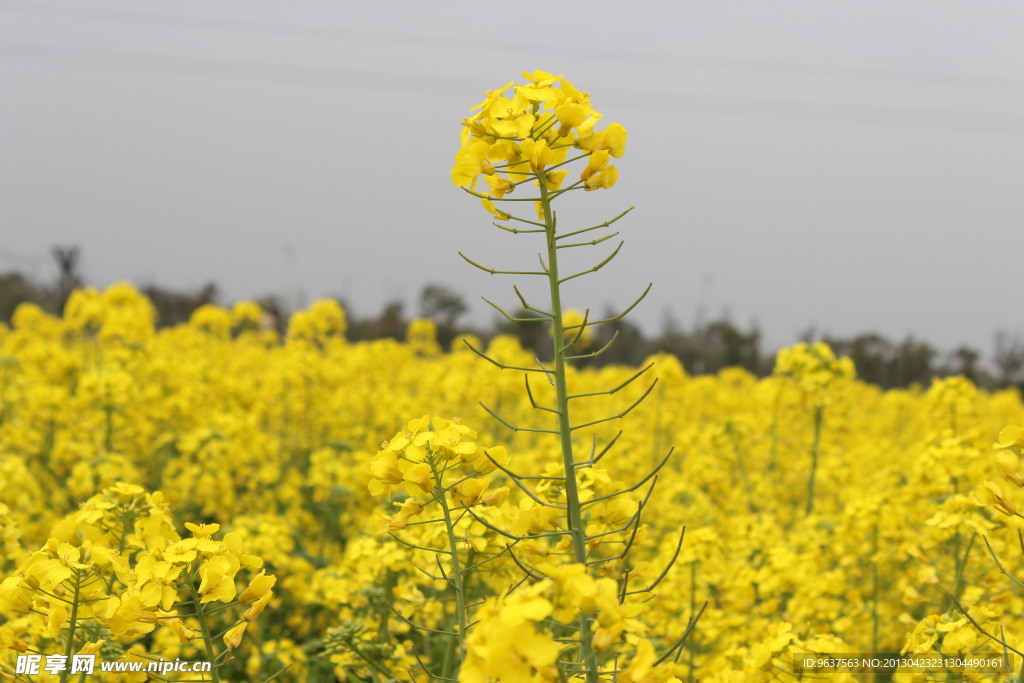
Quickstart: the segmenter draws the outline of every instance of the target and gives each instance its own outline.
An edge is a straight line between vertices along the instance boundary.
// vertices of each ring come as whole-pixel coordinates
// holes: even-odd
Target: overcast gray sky
[[[462,118],[486,91],[535,68],[566,74],[610,121],[620,121],[631,134],[616,188],[579,197],[562,207],[560,225],[585,226],[635,204],[638,209],[620,224],[626,246],[611,267],[569,289],[569,305],[624,306],[652,280],[655,288],[634,319],[653,333],[669,314],[685,325],[727,312],[741,326],[756,320],[770,344],[789,343],[810,325],[839,336],[872,329],[897,338],[911,333],[947,349],[965,342],[989,351],[995,329],[1023,332],[1020,264],[1024,246],[1024,3],[1013,1],[778,0],[679,2],[290,2],[130,0],[0,0],[0,270],[22,269],[42,280],[56,277],[48,252],[53,244],[79,244],[88,283],[101,286],[120,279],[185,288],[216,280],[228,300],[279,292],[289,303],[335,293],[349,300],[358,315],[374,313],[390,298],[413,302],[424,283],[435,282],[512,304],[511,281],[488,276],[460,261],[457,249],[497,267],[531,265],[538,246],[491,228],[479,204],[449,183]],[[492,318],[480,303],[476,320]]]

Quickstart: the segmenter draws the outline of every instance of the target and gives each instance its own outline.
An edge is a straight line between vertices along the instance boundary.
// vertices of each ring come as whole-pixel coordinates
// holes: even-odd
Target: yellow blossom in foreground
[[[525,593],[518,593],[486,603],[480,610],[479,621],[467,640],[467,652],[459,677],[460,683],[484,683],[489,680],[499,680],[517,683],[557,680],[556,660],[562,648],[552,637],[539,629],[537,623],[551,612],[552,605],[539,595],[549,587],[542,582]]]

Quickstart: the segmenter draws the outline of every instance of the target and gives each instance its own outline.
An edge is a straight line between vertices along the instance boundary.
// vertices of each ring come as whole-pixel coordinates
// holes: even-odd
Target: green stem
[[[728,422],[726,426],[726,432],[729,436],[736,458],[738,467],[743,483],[744,489],[747,499],[748,510],[752,514],[756,514],[757,509],[753,501],[753,486],[745,465],[745,459],[737,438],[732,422]]]
[[[104,406],[105,418],[105,427],[104,448],[108,453],[113,451],[113,410],[115,409],[109,403]]]
[[[972,535],[967,544],[966,549],[961,557],[959,553],[960,539],[958,533],[957,538],[957,547],[956,572],[953,595],[958,600],[960,599],[967,582],[965,575],[967,563],[977,534]]]
[[[574,563],[586,564],[587,560],[585,530],[579,496],[569,414],[564,335],[558,268],[558,254],[556,246],[556,227],[545,172],[537,173],[544,217],[547,245],[547,264],[553,331],[553,342],[554,358],[553,366],[560,440],[563,460],[568,529],[572,541]],[[598,683],[599,679],[596,656],[591,646],[592,635],[590,622],[587,616],[580,613],[580,660],[586,672],[587,683]]]
[[[811,467],[808,482],[808,489],[806,505],[806,514],[810,515],[813,509],[815,490],[815,481],[818,462],[821,431],[823,419],[824,406],[819,404],[815,409],[814,416],[814,429],[813,440],[811,448]]]
[[[204,612],[201,605],[201,600],[196,588],[194,581],[194,577],[190,576],[187,580],[187,582],[191,595],[196,618],[198,619],[203,637],[207,659],[211,664],[211,675],[213,683],[220,683],[220,679],[218,674],[216,660],[216,653],[213,646],[213,638]]]
[[[771,430],[771,446],[768,467],[768,471],[773,472],[776,470],[779,438],[778,432],[781,400],[781,387],[776,393],[775,397]]]
[[[81,579],[80,569],[74,569],[75,581],[75,587],[68,627],[67,640],[65,648],[65,662],[70,662],[74,651],[74,639],[77,623],[77,614],[79,606]],[[70,668],[68,665],[61,673],[60,683],[67,683],[70,672]]]
[[[878,634],[879,630],[879,595],[880,581],[877,556],[879,548],[878,544],[879,530],[878,521],[876,521],[873,528],[872,558],[871,559],[873,592],[872,593],[872,647],[871,652],[875,653],[879,652]]]
[[[384,668],[379,662],[375,661],[363,653],[358,649],[358,645],[354,644],[350,644],[350,651],[356,655],[370,666],[372,670],[387,677],[385,680],[391,680],[391,672]]]
[[[444,474],[438,472],[433,455],[428,459],[435,484],[434,496],[441,507],[443,514],[449,546],[449,551],[451,560],[449,581],[455,592],[458,629],[458,648],[460,656],[456,659],[461,662],[465,649],[465,641],[467,629],[467,620],[465,594],[464,577],[460,561],[456,534],[442,479]],[[448,676],[453,673],[446,670],[443,675]],[[449,660],[446,652],[446,669]]]
[[[697,614],[696,609],[696,581],[697,567],[698,561],[691,562],[690,590],[691,596],[690,605],[691,609],[690,613],[692,616]],[[694,683],[695,665],[695,657],[696,645],[694,639],[690,639],[686,646],[688,650],[688,683]]]
[[[9,365],[4,362],[2,377],[2,381],[0,381],[0,426],[2,426],[5,420],[7,407],[7,392],[9,369]]]

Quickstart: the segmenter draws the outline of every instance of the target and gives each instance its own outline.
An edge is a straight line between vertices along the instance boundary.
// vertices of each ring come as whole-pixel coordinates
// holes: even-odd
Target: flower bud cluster
[[[388,525],[380,531],[403,529],[409,519],[419,514],[430,501],[440,495],[447,495],[459,507],[491,506],[500,505],[509,495],[508,487],[490,488],[495,471],[510,461],[505,448],[500,446],[488,448],[480,447],[476,441],[477,433],[457,420],[424,416],[408,423],[406,430],[400,431],[378,451],[371,461],[368,487],[371,494],[377,496],[390,494],[393,489],[400,487],[410,496],[396,515],[384,517]]]
[[[852,360],[845,356],[837,358],[830,346],[822,341],[812,344],[800,343],[791,347],[780,349],[775,364],[774,375],[791,379],[806,393],[813,396],[822,396],[831,385],[854,378],[856,374]]]
[[[562,76],[541,71],[523,72],[526,83],[509,82],[497,90],[489,91],[472,116],[463,120],[462,143],[451,172],[453,184],[475,192],[481,175],[487,186],[481,193],[484,207],[499,219],[507,219],[510,215],[494,206],[493,200],[500,200],[526,181],[538,181],[542,174],[549,192],[561,190],[570,171],[560,168],[573,160],[586,157],[588,161],[572,188],[590,190],[613,187],[618,178],[617,168],[608,162],[623,157],[628,133],[621,124],[612,123],[602,130],[595,129],[602,116],[591,107],[589,94],[579,90]]]

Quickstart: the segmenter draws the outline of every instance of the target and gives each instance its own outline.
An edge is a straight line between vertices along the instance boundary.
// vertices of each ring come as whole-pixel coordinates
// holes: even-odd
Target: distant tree
[[[458,319],[467,311],[467,306],[462,296],[441,284],[432,283],[425,286],[421,292],[419,301],[420,315],[426,318],[431,318],[439,326],[453,327]]]
[[[894,386],[901,386],[905,387],[914,384],[926,385],[937,374],[933,368],[932,362],[937,353],[936,349],[925,342],[920,342],[909,336],[897,347],[894,362],[895,382]]]
[[[82,250],[77,246],[63,247],[55,246],[50,250],[57,264],[59,275],[57,294],[58,299],[57,309],[62,311],[66,302],[72,291],[82,286],[83,282],[78,270],[79,258]]]
[[[583,363],[598,366],[617,364],[637,365],[653,352],[653,346],[644,336],[640,328],[625,319],[620,319],[594,327],[594,337],[589,350],[596,351],[605,346],[614,336],[615,340],[602,354]],[[607,309],[600,318],[607,318],[614,317],[618,312]]]
[[[853,360],[859,379],[885,387],[892,387],[895,381],[894,364],[896,353],[894,346],[888,339],[877,333],[865,333],[848,340],[826,336],[823,340],[830,345],[837,354],[849,356]]]
[[[799,333],[797,334],[797,341],[809,344],[823,338],[819,333],[816,325],[811,325]]]
[[[522,347],[534,354],[539,358],[546,359],[552,356],[551,324],[533,321],[527,322],[513,322],[501,317],[494,325],[498,333],[516,336],[519,340]],[[518,309],[509,313],[513,318],[528,318],[537,317],[537,313],[522,309]]]
[[[709,371],[714,372],[726,367],[738,366],[753,371],[757,371],[760,361],[760,331],[754,328],[744,333],[729,321],[724,319],[710,323],[701,331],[709,358]]]
[[[671,314],[666,313],[659,336],[653,340],[653,345],[657,351],[668,353],[676,356],[688,371],[693,372],[693,367],[687,363],[686,356],[690,349],[690,342],[682,326]]]
[[[976,384],[979,383],[980,374],[980,352],[973,348],[968,346],[961,345],[952,351],[952,363],[948,374],[962,375]]]
[[[374,339],[389,338],[399,340],[404,339],[408,323],[404,313],[404,303],[398,299],[386,303],[377,317],[364,320],[358,325],[358,337],[354,334],[349,338],[356,339]]]
[[[436,325],[438,341],[442,348],[448,348],[458,331],[456,327],[457,320],[467,311],[467,306],[462,296],[441,284],[432,283],[426,285],[421,292],[419,300],[419,310],[422,317],[433,319]]]
[[[1012,385],[1024,388],[1024,344],[1018,335],[1008,333],[1003,330],[996,333],[994,358],[996,367],[999,373],[999,382],[1004,386]]]
[[[143,287],[141,291],[150,299],[156,309],[159,326],[170,326],[187,322],[193,311],[203,305],[215,303],[218,297],[218,289],[215,283],[209,281],[197,290],[192,292],[181,292],[151,284]]]
[[[0,321],[9,323],[14,312],[20,304],[28,302],[45,307],[52,299],[52,293],[34,283],[21,273],[15,272],[0,273]]]
[[[285,334],[288,318],[287,307],[282,303],[281,298],[277,295],[271,294],[262,297],[256,300],[260,306],[264,314],[261,324],[261,328],[275,331],[281,334]]]
[[[726,318],[699,325],[693,332],[688,333],[671,320],[663,328],[662,335],[651,343],[655,350],[671,353],[677,356],[690,373],[697,374],[715,373],[726,367],[739,366],[759,375],[766,371],[766,361],[761,357],[760,346],[761,333],[754,325],[747,331],[742,330]]]

